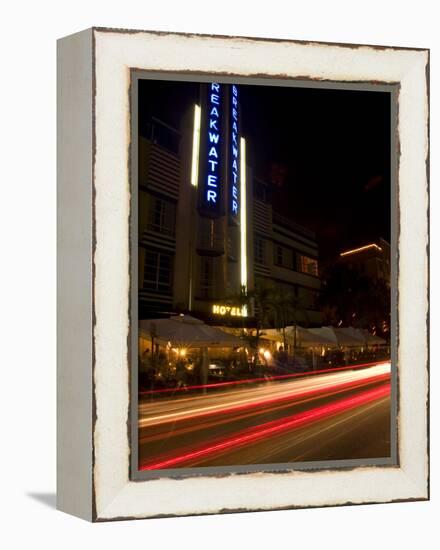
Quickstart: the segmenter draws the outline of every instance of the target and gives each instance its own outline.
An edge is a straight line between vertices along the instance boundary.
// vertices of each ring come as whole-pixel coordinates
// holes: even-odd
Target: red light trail
[[[390,384],[386,383],[377,388],[367,390],[354,396],[346,398],[280,419],[272,421],[240,431],[236,435],[201,447],[183,454],[167,458],[151,463],[144,463],[139,470],[155,470],[174,467],[183,463],[206,457],[213,454],[225,451],[251,443],[255,443],[268,437],[309,425],[318,421],[332,417],[347,411],[389,396],[390,392]]]
[[[391,373],[384,373],[366,377],[360,380],[355,380],[340,382],[323,382],[318,386],[306,390],[298,389],[289,390],[286,394],[276,397],[254,400],[234,405],[213,405],[209,410],[203,409],[188,410],[184,412],[172,413],[167,414],[160,417],[153,417],[142,422],[141,425],[154,425],[186,420],[222,414],[232,414],[252,409],[263,409],[272,405],[292,402],[296,402],[304,398],[322,395],[326,395],[330,392],[334,395],[348,390],[362,387],[371,384],[389,380]]]

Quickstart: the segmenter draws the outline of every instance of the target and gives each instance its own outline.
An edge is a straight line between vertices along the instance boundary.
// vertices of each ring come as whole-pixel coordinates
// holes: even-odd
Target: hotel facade
[[[143,127],[147,129],[138,139],[138,268],[139,319],[162,317],[177,313],[188,313],[211,324],[235,326],[251,326],[255,312],[252,300],[243,300],[244,295],[252,296],[257,286],[264,284],[288,291],[301,305],[291,322],[312,326],[321,324],[321,315],[316,305],[321,286],[318,264],[318,249],[314,233],[277,213],[273,208],[270,184],[255,177],[252,166],[246,161],[247,144],[241,130],[240,86],[205,82],[200,85],[199,101],[183,114],[180,126],[176,129],[153,115]]]

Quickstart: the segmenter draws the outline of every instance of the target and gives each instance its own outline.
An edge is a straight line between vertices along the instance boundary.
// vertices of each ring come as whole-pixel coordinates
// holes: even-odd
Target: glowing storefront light
[[[199,157],[200,145],[200,136],[201,114],[201,109],[199,105],[195,105],[194,112],[193,142],[192,157],[191,184],[192,186],[197,187],[198,183]]]

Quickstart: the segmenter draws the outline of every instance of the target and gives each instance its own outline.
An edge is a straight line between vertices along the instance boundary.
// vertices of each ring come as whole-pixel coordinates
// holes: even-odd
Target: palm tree
[[[257,279],[254,289],[248,293],[249,298],[252,304],[253,302],[254,315],[256,322],[256,327],[255,346],[258,351],[260,338],[263,328],[267,324],[270,313],[274,311],[274,302],[273,297],[274,293],[274,289],[273,285],[263,279]]]
[[[245,287],[242,287],[239,294],[231,296],[227,299],[232,303],[239,304],[241,308],[246,307],[250,310],[253,309],[253,316],[255,320],[256,328],[255,336],[251,335],[246,336],[250,346],[256,349],[256,358],[258,353],[260,339],[264,326],[267,324],[270,313],[274,312],[274,308],[273,295],[274,289],[273,285],[263,279],[257,279],[255,286],[252,290],[246,291]],[[243,316],[243,333],[244,331],[245,318]]]
[[[277,285],[273,290],[272,295],[272,299],[274,314],[274,320],[275,328],[282,330],[284,351],[287,347],[285,329],[292,317],[293,311],[293,302],[294,296],[292,292],[284,287]]]
[[[342,264],[332,266],[327,274],[320,298],[320,303],[325,316],[324,321],[329,324],[335,324],[342,321],[342,326],[357,326],[363,328],[380,327],[385,321],[388,325],[391,307],[390,302],[391,296],[389,287],[384,280],[377,280],[363,273],[359,269]],[[381,333],[385,338],[387,334]]]
[[[155,342],[157,335],[157,327],[156,323],[151,323],[150,326],[150,334],[152,350],[151,351],[151,364],[153,371],[154,372],[156,365],[156,347],[157,347]]]
[[[276,328],[281,328],[283,333],[283,341],[284,349],[286,349],[286,342],[285,327],[292,323],[293,327],[294,340],[293,344],[293,358],[295,355],[295,350],[297,346],[297,333],[296,328],[301,313],[306,323],[308,319],[307,310],[301,299],[291,290],[285,288],[287,287],[277,285],[274,289],[272,298],[275,314],[275,324]]]

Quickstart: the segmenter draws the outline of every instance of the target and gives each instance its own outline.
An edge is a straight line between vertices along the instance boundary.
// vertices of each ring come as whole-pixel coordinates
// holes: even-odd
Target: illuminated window
[[[308,275],[318,276],[318,263],[316,259],[312,258],[303,255],[299,255],[299,270],[303,273],[310,274]]]
[[[173,256],[167,253],[152,251],[146,251],[145,258],[145,262],[143,288],[153,290],[164,292],[170,292],[172,284],[172,276]]]

